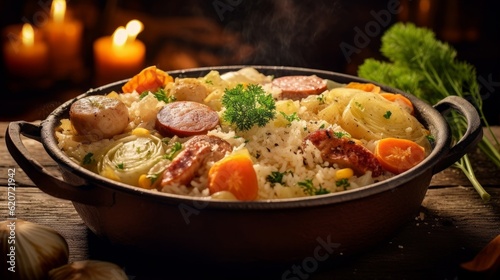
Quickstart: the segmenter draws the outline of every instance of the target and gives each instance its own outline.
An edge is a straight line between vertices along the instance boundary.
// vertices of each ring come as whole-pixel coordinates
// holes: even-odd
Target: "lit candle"
[[[118,27],[115,31],[112,36],[101,37],[95,41],[93,46],[94,50],[94,56],[96,80],[96,84],[100,85],[128,78],[140,72],[144,66],[145,53],[146,49],[144,44],[135,37],[142,31],[143,27],[141,22],[137,20],[132,20],[124,27]]]
[[[51,8],[51,16],[49,21],[45,24],[44,29],[49,49],[51,63],[52,73],[55,78],[63,78],[68,75],[70,75],[72,71],[77,70],[81,67],[82,61],[80,56],[81,50],[81,46],[82,26],[81,22],[75,20],[67,16],[67,9],[65,0],[53,0]]]
[[[17,34],[12,31],[8,33],[9,40],[4,45],[4,58],[7,71],[14,76],[34,78],[42,77],[47,71],[48,61],[48,50],[46,45],[43,41],[38,39],[36,35],[37,34],[30,24],[26,23],[22,27],[21,33],[17,27]]]

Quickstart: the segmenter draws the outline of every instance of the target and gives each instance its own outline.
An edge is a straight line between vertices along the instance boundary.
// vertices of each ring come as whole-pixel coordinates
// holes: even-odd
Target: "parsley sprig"
[[[162,87],[155,92],[151,92],[158,101],[162,101],[166,103],[170,103],[176,100],[177,99],[173,96],[168,96],[168,95]],[[150,93],[149,91],[142,92],[139,98],[142,99]]]
[[[276,112],[275,102],[271,94],[267,94],[260,85],[256,85],[250,84],[245,88],[242,84],[238,84],[237,86],[231,89],[226,89],[222,99],[222,104],[226,109],[223,114],[223,119],[236,126],[237,129],[243,131],[251,129],[254,125],[264,126],[271,120],[275,118]]]

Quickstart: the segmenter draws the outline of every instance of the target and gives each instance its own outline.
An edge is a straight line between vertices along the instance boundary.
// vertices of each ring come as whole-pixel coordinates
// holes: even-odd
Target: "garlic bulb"
[[[0,221],[0,238],[1,258],[2,262],[1,266],[0,279],[45,279],[51,269],[67,264],[69,256],[69,249],[65,238],[52,228],[23,220],[17,219],[15,220]],[[6,263],[7,267],[3,268]]]
[[[76,280],[83,280],[87,279],[98,280],[128,280],[128,278],[124,271],[117,265],[109,262],[93,260],[85,260],[83,261],[77,261],[54,269],[49,272],[49,280],[65,280],[69,279]]]

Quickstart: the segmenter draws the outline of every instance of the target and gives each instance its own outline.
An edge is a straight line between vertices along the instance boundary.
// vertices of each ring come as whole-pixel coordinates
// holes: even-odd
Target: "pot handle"
[[[31,155],[22,141],[21,136],[22,135],[35,140],[41,143],[41,127],[24,121],[16,121],[9,124],[5,134],[5,139],[6,145],[11,155],[23,170],[39,189],[48,194],[55,197],[79,203],[96,206],[112,206],[114,203],[113,193],[101,189],[94,186],[84,185],[73,185],[63,181],[51,174],[35,159]]]
[[[451,109],[455,109],[459,113],[464,116],[467,123],[467,128],[464,134],[450,149],[447,154],[438,161],[433,168],[433,175],[451,166],[468,152],[475,147],[478,142],[482,139],[483,133],[480,117],[475,107],[469,102],[462,97],[454,96],[448,96],[433,106],[442,114],[444,114]]]

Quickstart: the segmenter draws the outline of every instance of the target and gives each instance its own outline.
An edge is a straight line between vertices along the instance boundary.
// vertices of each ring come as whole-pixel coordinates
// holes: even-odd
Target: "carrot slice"
[[[384,169],[393,173],[398,174],[410,169],[418,164],[427,156],[424,148],[416,143],[410,140],[395,138],[385,138],[380,140],[379,140],[375,148],[375,155],[378,160]]]
[[[253,167],[253,163],[247,151],[242,151],[228,156],[217,162],[210,168],[208,175],[208,187],[211,194],[223,191],[229,191],[239,200],[256,200],[258,193],[258,184],[256,172]]]
[[[402,106],[407,109],[409,113],[414,114],[414,108],[412,103],[409,99],[404,96],[400,94],[386,93],[380,93],[380,95],[384,97],[386,99],[392,102],[397,102]]]
[[[371,83],[363,83],[355,82],[351,82],[345,86],[348,88],[350,88],[359,89],[368,92],[380,93],[381,88]]]
[[[493,273],[500,270],[500,234],[491,241],[478,253],[474,259],[468,262],[461,264],[461,267],[467,270],[477,272],[489,272]]]
[[[173,82],[173,78],[167,73],[161,70],[156,68],[156,66],[151,66],[144,69],[138,74],[133,77],[122,87],[122,91],[126,93],[130,93],[134,91],[140,94],[145,91],[155,91],[159,88],[164,86],[171,82]]]

